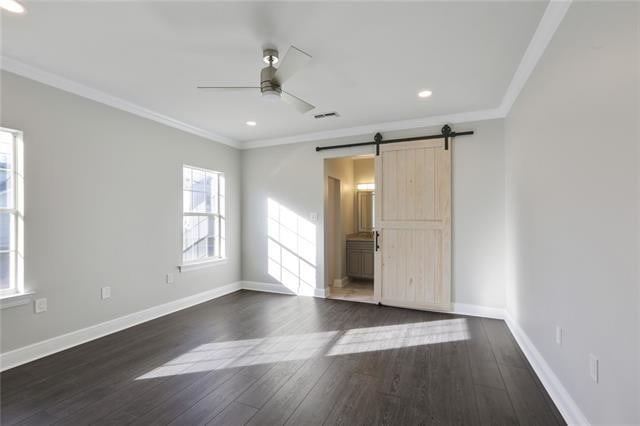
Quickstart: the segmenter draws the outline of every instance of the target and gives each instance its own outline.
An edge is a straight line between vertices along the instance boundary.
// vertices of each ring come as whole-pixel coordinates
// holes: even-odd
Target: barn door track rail
[[[445,151],[449,149],[449,140],[458,136],[473,135],[474,131],[457,132],[453,131],[449,125],[444,125],[441,130],[441,134],[407,138],[392,139],[388,140],[383,140],[381,133],[376,133],[374,137],[374,141],[345,144],[341,145],[321,146],[316,147],[316,151],[364,146],[372,145],[376,145],[376,155],[379,155],[380,145],[403,142],[407,142],[423,140],[444,138],[445,141],[444,146]]]

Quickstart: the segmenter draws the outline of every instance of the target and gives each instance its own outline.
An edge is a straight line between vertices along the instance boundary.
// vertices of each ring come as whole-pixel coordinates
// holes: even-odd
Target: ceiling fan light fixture
[[[3,9],[13,13],[19,14],[23,14],[25,12],[25,8],[22,4],[15,0],[0,0],[0,9]]]
[[[423,98],[427,98],[431,96],[432,95],[432,91],[428,90],[423,90],[418,93],[418,97]]]
[[[274,90],[266,90],[262,92],[262,98],[266,100],[266,101],[273,102],[280,100],[280,94],[278,91]]]

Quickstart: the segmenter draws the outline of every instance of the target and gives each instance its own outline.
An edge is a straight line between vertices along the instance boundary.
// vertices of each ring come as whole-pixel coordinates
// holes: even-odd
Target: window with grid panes
[[[185,165],[183,169],[183,231],[182,264],[196,263],[225,258],[225,178],[223,173]]]

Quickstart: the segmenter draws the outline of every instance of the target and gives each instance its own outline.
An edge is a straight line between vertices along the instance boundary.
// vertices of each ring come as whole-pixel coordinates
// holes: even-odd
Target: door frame
[[[324,237],[325,281],[324,285],[326,289],[332,286],[337,274],[339,258],[341,256],[342,250],[338,236],[342,227],[341,220],[341,200],[342,194],[341,187],[342,183],[340,179],[327,175],[325,184],[326,188],[324,231]],[[331,188],[332,184],[337,186],[337,199],[330,199],[331,193]],[[333,229],[329,229],[328,225],[330,220],[330,214],[333,214],[335,221]],[[331,270],[329,260],[333,251],[333,270]],[[334,238],[333,247],[330,247],[330,238]],[[329,236],[332,232],[332,237]]]
[[[379,233],[381,217],[381,207],[382,203],[381,192],[382,181],[381,170],[381,164],[382,158],[379,154],[374,157],[374,177],[376,194],[374,204],[374,301],[379,305],[382,297],[382,253],[379,247],[379,241],[380,235]]]
[[[327,251],[327,223],[329,210],[328,209],[328,178],[333,178],[342,182],[340,179],[333,176],[328,173],[326,160],[330,160],[360,157],[368,157],[374,159],[374,180],[377,180],[377,174],[376,165],[377,158],[374,151],[369,147],[359,147],[355,148],[349,148],[338,154],[334,152],[326,152],[321,155],[322,167],[322,177],[323,197],[322,201],[323,213],[322,217],[323,235],[323,239],[322,256],[323,266],[321,270],[323,275],[318,281],[322,281],[324,286],[324,297],[329,298],[330,287],[332,283],[329,277],[327,261],[328,260]],[[355,184],[353,190],[353,197],[354,207],[357,200],[356,197]],[[346,244],[345,242],[344,263],[346,273]],[[375,252],[374,250],[374,285],[375,283]],[[354,208],[353,216],[354,224],[356,220]],[[378,304],[378,299],[374,301]],[[372,303],[369,301],[362,303]]]

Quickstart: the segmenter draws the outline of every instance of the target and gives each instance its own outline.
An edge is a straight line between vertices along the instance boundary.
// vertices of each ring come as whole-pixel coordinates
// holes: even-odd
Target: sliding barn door
[[[376,159],[376,229],[379,234],[376,253],[375,296],[382,304],[421,309],[449,310],[451,295],[451,150],[445,150],[443,140],[427,140],[414,142],[397,143],[380,146],[380,154]]]

